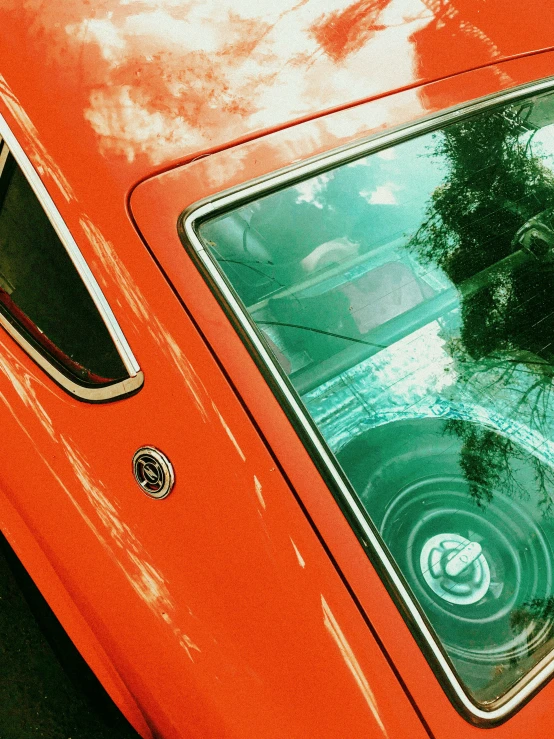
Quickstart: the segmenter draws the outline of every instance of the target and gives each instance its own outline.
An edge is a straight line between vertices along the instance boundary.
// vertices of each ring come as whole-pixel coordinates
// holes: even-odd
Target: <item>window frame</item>
[[[306,160],[200,200],[183,210],[177,222],[177,229],[183,245],[195,263],[218,302],[231,321],[287,416],[379,574],[451,701],[464,718],[478,726],[489,727],[505,721],[537,692],[554,673],[554,648],[503,696],[485,707],[472,699],[458,677],[422,609],[412,595],[406,581],[384,545],[376,529],[290,381],[274,356],[270,347],[220,267],[197,235],[196,229],[203,221],[281,189],[322,173],[330,169],[441,128],[486,110],[544,92],[554,91],[554,76],[521,85],[423,117],[417,121],[389,129]]]
[[[113,383],[96,387],[80,384],[64,374],[18,330],[17,325],[11,322],[0,311],[0,325],[49,377],[58,385],[72,396],[80,400],[95,403],[112,401],[137,392],[144,384],[144,375],[108,303],[70,231],[32,163],[13,133],[4,117],[0,113],[0,139],[14,159],[31,188],[91,298],[113,342],[115,348],[128,374],[127,378]]]

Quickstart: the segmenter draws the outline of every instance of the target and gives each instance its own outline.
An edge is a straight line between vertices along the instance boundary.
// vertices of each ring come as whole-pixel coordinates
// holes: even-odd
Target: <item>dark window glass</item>
[[[25,177],[4,145],[0,160],[4,164],[0,174],[0,311],[36,349],[66,376],[82,385],[99,386],[113,383],[126,378],[128,374],[99,313],[72,262]]]
[[[554,95],[546,95],[496,108],[326,172],[206,220],[197,227],[199,237],[238,294],[341,465],[471,696],[483,706],[498,700],[549,653],[554,644]]]

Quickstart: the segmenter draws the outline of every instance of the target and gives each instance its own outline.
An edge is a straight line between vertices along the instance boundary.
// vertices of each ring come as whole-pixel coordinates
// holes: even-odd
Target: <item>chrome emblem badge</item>
[[[143,491],[152,498],[159,499],[165,498],[171,492],[175,479],[173,468],[168,458],[160,451],[152,447],[145,446],[139,449],[133,456],[133,470],[135,479]]]

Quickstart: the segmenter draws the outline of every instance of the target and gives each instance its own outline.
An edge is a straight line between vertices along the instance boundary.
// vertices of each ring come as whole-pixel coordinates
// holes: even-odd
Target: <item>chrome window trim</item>
[[[0,143],[2,139],[23,173],[77,271],[104,323],[129,376],[121,381],[99,387],[83,386],[72,380],[57,369],[47,358],[28,342],[24,336],[0,313],[0,323],[12,337],[31,357],[34,361],[64,389],[77,398],[91,402],[103,402],[127,395],[139,389],[144,381],[144,376],[120,327],[109,305],[79,248],[36,170],[4,118],[0,113]]]
[[[184,245],[189,247],[211,283],[240,326],[254,351],[254,357],[260,359],[280,394],[277,399],[291,418],[296,421],[318,457],[315,461],[332,481],[331,491],[339,494],[339,504],[346,503],[346,513],[350,515],[365,538],[404,607],[408,611],[413,632],[421,636],[436,665],[442,670],[443,685],[452,701],[470,721],[484,727],[499,723],[523,705],[554,673],[554,649],[511,689],[486,709],[472,701],[455,673],[415,600],[412,596],[354,494],[345,481],[329,450],[314,426],[299,397],[260,337],[260,333],[215,261],[197,236],[196,227],[201,220],[290,184],[367,154],[439,128],[480,111],[554,88],[554,76],[539,82],[530,83],[484,97],[476,102],[465,103],[442,112],[341,147],[249,182],[200,201],[185,209],[179,218],[178,229]]]

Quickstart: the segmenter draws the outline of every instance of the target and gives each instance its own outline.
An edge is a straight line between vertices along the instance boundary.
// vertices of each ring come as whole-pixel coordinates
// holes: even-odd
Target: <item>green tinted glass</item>
[[[554,644],[553,550],[554,546],[554,406],[551,398],[554,372],[554,95],[548,94],[486,111],[259,198],[201,223],[196,231],[238,295],[339,462],[472,698],[481,705],[493,704],[548,654]]]

